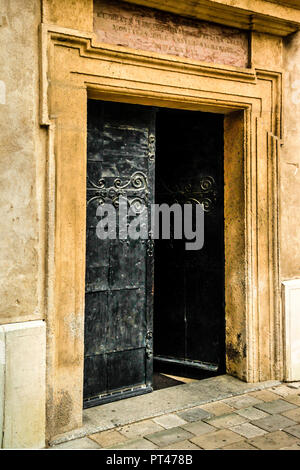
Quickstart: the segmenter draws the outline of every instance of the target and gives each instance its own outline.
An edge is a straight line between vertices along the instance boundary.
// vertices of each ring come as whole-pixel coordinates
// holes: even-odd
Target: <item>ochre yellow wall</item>
[[[65,27],[85,31],[93,31],[93,0],[41,0],[43,5],[43,23],[54,24]]]
[[[0,124],[1,134],[0,157],[0,223],[1,227],[0,244],[0,324],[40,319],[44,318],[43,297],[44,268],[43,239],[45,227],[43,216],[44,202],[45,160],[44,135],[39,125],[39,58],[38,29],[41,19],[41,5],[39,0],[2,0],[0,14],[2,21],[0,28],[0,78],[6,85],[6,97],[5,104],[0,104]]]

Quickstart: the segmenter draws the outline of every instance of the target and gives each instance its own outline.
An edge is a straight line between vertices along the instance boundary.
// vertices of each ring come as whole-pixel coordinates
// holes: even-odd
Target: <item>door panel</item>
[[[156,361],[167,371],[171,363],[215,372],[220,374],[224,369],[224,232],[223,186],[223,116],[197,112],[161,109],[157,114],[156,191],[156,202],[172,204],[203,203],[205,212],[204,219],[204,245],[201,250],[185,251],[185,240],[156,240],[155,261],[154,351]]]
[[[108,316],[107,310],[108,304],[107,299],[108,293],[104,291],[96,291],[88,293],[90,294],[86,296],[85,308],[88,313],[85,318],[85,355],[90,356],[98,354],[102,354],[106,352],[106,334],[108,321],[107,314]]]
[[[145,296],[145,287],[142,288],[129,290],[117,290],[109,292],[109,310],[111,318],[107,328],[107,341],[106,346],[107,352],[122,351],[134,348],[145,348],[145,338],[147,327],[147,322],[145,312],[146,299]]]
[[[84,366],[84,397],[93,397],[98,395],[100,390],[105,390],[107,386],[107,358],[106,354],[96,354],[94,355],[85,355]]]
[[[150,205],[153,201],[155,126],[155,110],[149,107],[89,100],[88,105],[87,180],[86,275],[84,401],[86,407],[133,395],[151,391],[152,373],[152,323],[153,261],[151,241],[141,240],[100,240],[96,234],[96,226],[100,219],[96,215],[98,204],[111,203],[116,207],[118,221],[118,199],[120,195],[127,198],[130,205],[140,200],[150,212]]]
[[[136,349],[132,350],[127,350],[108,355],[108,390],[115,390],[126,387],[128,388],[145,384],[146,379],[145,366],[145,353],[144,349]]]

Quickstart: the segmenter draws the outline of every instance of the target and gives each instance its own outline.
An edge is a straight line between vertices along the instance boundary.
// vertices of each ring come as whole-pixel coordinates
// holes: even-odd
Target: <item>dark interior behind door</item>
[[[204,223],[204,247],[198,251],[185,251],[185,240],[159,240],[155,242],[154,356],[161,370],[174,372],[174,365],[178,364],[186,367],[198,368],[198,371],[206,370],[218,375],[224,371],[224,254],[223,163],[223,115],[188,111],[160,109],[157,115],[156,125],[157,133],[156,172],[156,202],[160,204],[165,203],[203,203],[205,208]]]

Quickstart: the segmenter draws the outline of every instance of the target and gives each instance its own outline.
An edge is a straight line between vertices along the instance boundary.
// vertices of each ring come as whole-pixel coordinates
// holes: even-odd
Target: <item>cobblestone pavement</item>
[[[92,434],[87,437],[73,440],[53,447],[53,449],[147,449],[186,450],[288,450],[300,450],[300,382],[296,383],[283,384],[263,390],[252,392],[180,411],[141,421],[128,425]]]

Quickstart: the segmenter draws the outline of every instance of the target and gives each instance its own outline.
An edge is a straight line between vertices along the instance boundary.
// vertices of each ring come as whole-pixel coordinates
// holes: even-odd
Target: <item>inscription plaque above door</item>
[[[112,44],[142,50],[184,57],[210,63],[216,63],[241,67],[248,67],[249,59],[249,48],[248,33],[237,29],[183,17],[161,11],[112,0],[94,0],[94,31],[98,40],[102,43]]]

